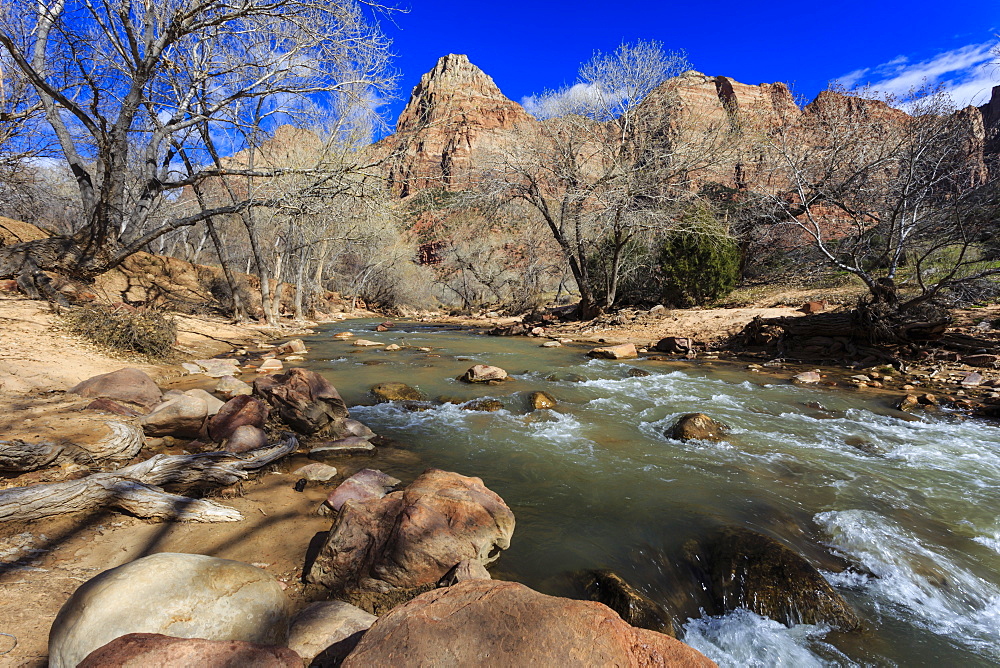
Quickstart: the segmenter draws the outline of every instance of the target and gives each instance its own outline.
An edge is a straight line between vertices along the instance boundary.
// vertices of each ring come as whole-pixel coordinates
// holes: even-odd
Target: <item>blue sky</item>
[[[852,86],[871,82],[884,89],[902,93],[925,76],[953,87],[959,102],[981,104],[989,99],[991,86],[1000,84],[1000,69],[987,63],[1000,31],[1000,0],[909,1],[871,0],[772,2],[641,2],[633,0],[602,2],[551,0],[488,2],[444,0],[400,0],[397,6],[410,8],[382,26],[393,42],[401,77],[398,97],[386,110],[393,124],[422,73],[432,68],[440,55],[462,52],[494,79],[504,93],[514,100],[573,82],[580,63],[589,59],[595,49],[610,51],[624,41],[656,39],[670,49],[685,49],[695,69],[710,75],[724,75],[749,84],[783,81],[792,85],[795,92],[809,100],[836,78]]]

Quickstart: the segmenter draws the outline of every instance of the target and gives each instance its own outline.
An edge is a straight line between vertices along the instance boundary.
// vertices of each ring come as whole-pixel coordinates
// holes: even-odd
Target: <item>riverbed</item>
[[[943,412],[906,420],[883,400],[859,393],[800,387],[726,364],[641,360],[590,360],[582,344],[542,349],[540,339],[484,337],[450,327],[403,323],[384,333],[373,332],[374,321],[352,321],[324,327],[306,340],[310,353],[305,365],[325,375],[340,391],[355,417],[415,456],[385,469],[408,482],[428,466],[478,476],[512,508],[517,522],[512,544],[492,569],[496,577],[517,580],[547,594],[579,596],[573,574],[584,569],[611,568],[677,615],[682,638],[724,666],[897,665],[983,666],[1000,664],[1000,428]],[[808,558],[862,615],[867,631],[848,635],[815,625],[786,626],[743,610],[714,617],[702,615],[699,593],[682,566],[685,545],[723,526],[741,526],[772,535]],[[673,441],[664,433],[679,415],[702,411],[730,426],[728,442]],[[419,412],[392,403],[373,405],[367,389],[386,380],[403,382],[444,403]],[[514,379],[497,386],[472,386],[456,379],[477,362],[504,367]],[[346,330],[371,340],[404,347],[398,351],[359,347],[331,335]],[[559,400],[554,411],[530,411],[527,395],[541,389]],[[466,411],[462,404],[483,396],[500,400],[505,408],[495,412]]]

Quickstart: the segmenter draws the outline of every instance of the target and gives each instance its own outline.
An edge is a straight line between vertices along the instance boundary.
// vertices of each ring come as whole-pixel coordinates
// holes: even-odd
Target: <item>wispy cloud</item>
[[[875,91],[903,96],[926,83],[933,85],[942,85],[948,90],[957,106],[980,105],[990,100],[992,86],[1000,84],[1000,68],[997,64],[996,50],[999,44],[996,40],[977,44],[968,45],[940,53],[928,59],[915,62],[905,55],[901,55],[883,64],[846,73],[837,79],[839,83],[849,89],[868,86]]]

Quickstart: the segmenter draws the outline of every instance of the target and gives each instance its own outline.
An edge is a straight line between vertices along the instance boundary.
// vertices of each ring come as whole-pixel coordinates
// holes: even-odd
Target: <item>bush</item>
[[[115,352],[133,352],[155,359],[164,359],[172,353],[177,331],[176,322],[160,310],[148,307],[134,308],[122,305],[117,307],[93,306],[72,309],[65,314],[64,318],[70,330],[103,347]]]
[[[676,232],[665,237],[659,245],[658,258],[662,303],[678,307],[689,307],[703,305],[722,297],[734,289],[740,276],[740,250],[737,244],[729,238],[685,232]]]

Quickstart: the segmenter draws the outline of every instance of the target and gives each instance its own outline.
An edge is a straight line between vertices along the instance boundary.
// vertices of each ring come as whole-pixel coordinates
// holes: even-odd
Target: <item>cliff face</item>
[[[470,186],[469,179],[476,164],[489,152],[502,147],[513,128],[536,122],[520,105],[504,96],[492,79],[462,55],[449,54],[441,58],[433,69],[425,74],[413,90],[408,103],[398,120],[395,134],[379,142],[377,150],[396,154],[390,162],[388,177],[394,192],[402,197],[425,188],[463,189]]]
[[[978,108],[980,113],[984,129],[986,140],[985,152],[988,154],[996,154],[1000,153],[1000,86],[995,86],[992,90],[992,95],[990,101]]]

